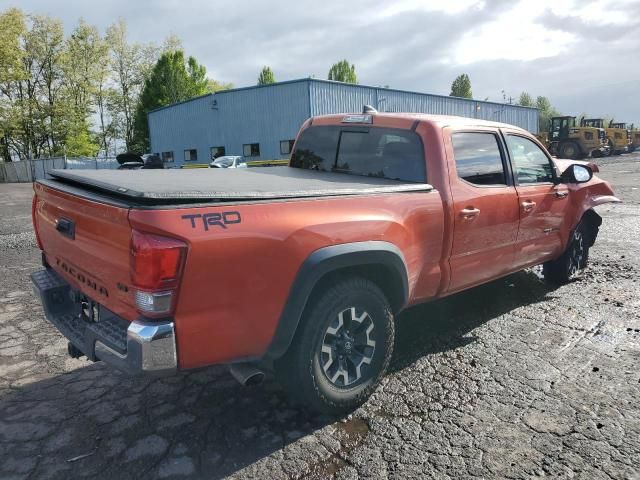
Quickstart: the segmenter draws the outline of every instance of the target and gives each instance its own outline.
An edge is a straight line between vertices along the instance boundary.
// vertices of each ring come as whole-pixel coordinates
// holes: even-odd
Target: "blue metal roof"
[[[152,153],[173,152],[176,166],[182,163],[185,150],[197,150],[197,163],[210,162],[210,147],[224,147],[226,155],[242,155],[244,145],[259,143],[260,155],[248,159],[257,160],[286,158],[289,154],[281,153],[280,142],[294,139],[302,123],[309,117],[326,114],[361,112],[363,104],[369,104],[383,112],[427,113],[464,116],[513,124],[533,132],[538,128],[538,109],[477,100],[330,81],[310,78],[224,90],[191,99],[151,111],[148,115]]]

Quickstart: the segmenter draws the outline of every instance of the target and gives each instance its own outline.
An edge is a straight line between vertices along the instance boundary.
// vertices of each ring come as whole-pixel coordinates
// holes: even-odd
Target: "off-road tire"
[[[572,233],[566,249],[559,258],[547,262],[543,264],[543,274],[546,282],[557,285],[563,285],[568,283],[577,276],[578,272],[586,267],[588,263],[589,253],[589,249],[593,244],[593,232],[588,222],[583,219]]]
[[[559,154],[560,158],[575,159],[579,158],[581,155],[580,149],[577,143],[573,142],[565,142],[561,144]],[[564,152],[571,151],[571,155]]]
[[[373,392],[388,368],[393,349],[395,331],[393,314],[387,298],[375,283],[360,277],[347,277],[320,291],[315,292],[306,308],[291,345],[285,355],[275,362],[276,378],[286,389],[291,397],[310,409],[323,413],[340,414],[352,410],[362,404]],[[374,326],[367,335],[367,341],[370,335],[375,344],[370,363],[365,366],[361,364],[359,380],[348,386],[338,386],[329,379],[322,362],[323,354],[322,348],[328,331],[340,314],[355,307],[356,313],[364,312],[368,314],[367,321]]]

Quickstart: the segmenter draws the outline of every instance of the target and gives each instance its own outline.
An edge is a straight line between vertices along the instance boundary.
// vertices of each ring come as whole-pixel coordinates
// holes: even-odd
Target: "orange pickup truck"
[[[163,374],[215,364],[226,364],[242,383],[256,382],[269,367],[296,398],[310,407],[327,413],[353,409],[370,395],[389,364],[394,342],[394,319],[404,308],[467,289],[540,263],[547,280],[566,283],[585,265],[602,221],[592,207],[618,201],[608,183],[592,175],[596,165],[552,159],[542,145],[528,132],[510,125],[463,118],[414,114],[386,114],[370,112],[316,117],[305,121],[294,145],[289,166],[245,169],[98,171],[60,170],[34,184],[33,223],[45,268],[31,275],[48,319],[69,339],[69,354],[106,362],[125,371]]]

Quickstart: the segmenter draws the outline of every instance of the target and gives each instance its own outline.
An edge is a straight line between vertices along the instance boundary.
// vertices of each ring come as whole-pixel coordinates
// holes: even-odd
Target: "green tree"
[[[518,102],[518,105],[523,106],[529,107],[533,107],[534,105],[534,101],[532,97],[529,93],[523,91],[520,95]]]
[[[551,118],[562,115],[552,106],[550,101],[547,97],[543,96],[538,96],[536,99],[535,106],[539,111],[539,131],[542,132],[549,131],[551,123]]]
[[[26,20],[23,12],[15,7],[0,14],[0,58],[0,158],[5,161],[12,161],[12,155],[19,155],[20,153],[15,137],[24,133],[17,131],[23,119],[18,116],[22,113],[16,102],[20,93],[17,87],[24,84],[29,77],[29,73],[25,69],[22,61],[24,52],[23,41],[27,31]]]
[[[234,88],[234,84],[230,82],[226,83],[224,82],[220,82],[214,79],[209,78],[207,81],[207,93],[214,93],[219,91],[232,89]]]
[[[61,66],[64,43],[63,31],[61,22],[46,16],[27,16],[17,9],[10,9],[0,15],[1,44],[0,51],[0,63],[3,67],[0,76],[0,128],[4,137],[2,153],[5,158],[13,156],[20,158],[37,158],[44,154],[50,155],[56,153],[64,140],[65,116],[69,111],[64,106],[64,84]]]
[[[271,68],[268,66],[264,66],[261,71],[259,75],[258,81],[258,85],[264,85],[276,83],[275,77],[273,72]]]
[[[208,92],[208,81],[205,67],[197,62],[195,58],[190,56],[186,60],[182,50],[166,52],[161,55],[150,75],[146,80],[137,107],[135,117],[135,128],[134,147],[141,153],[149,149],[148,126],[147,113],[155,108],[179,102]]]
[[[465,98],[473,98],[472,95],[471,83],[468,74],[460,74],[452,83],[450,96]]]
[[[96,144],[93,140],[89,125],[96,106],[99,117],[99,141],[105,153],[108,149],[104,113],[101,109],[103,90],[106,80],[109,51],[107,43],[100,35],[96,27],[87,24],[81,18],[79,24],[67,40],[64,54],[63,69],[68,123],[65,144],[65,151],[67,155],[94,156],[97,152]]]
[[[96,142],[91,133],[87,122],[82,120],[70,126],[69,132],[65,140],[65,155],[72,157],[92,157],[96,156],[101,146]]]
[[[134,151],[136,146],[135,129],[135,115],[138,101],[144,82],[157,60],[159,49],[151,45],[145,45],[137,43],[129,43],[127,37],[127,26],[124,19],[120,19],[108,28],[106,38],[110,48],[112,75],[115,86],[110,93],[109,106],[113,120],[113,126],[119,137],[123,139],[127,150]]]
[[[330,69],[328,75],[328,80],[330,80],[348,83],[357,84],[357,78],[355,70],[355,65],[350,63],[345,59],[334,64]]]

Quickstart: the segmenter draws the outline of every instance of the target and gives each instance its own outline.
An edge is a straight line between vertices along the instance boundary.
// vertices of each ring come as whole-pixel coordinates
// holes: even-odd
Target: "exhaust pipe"
[[[229,365],[229,370],[232,376],[243,386],[254,386],[260,384],[263,380],[266,374],[249,363],[237,363]]]

